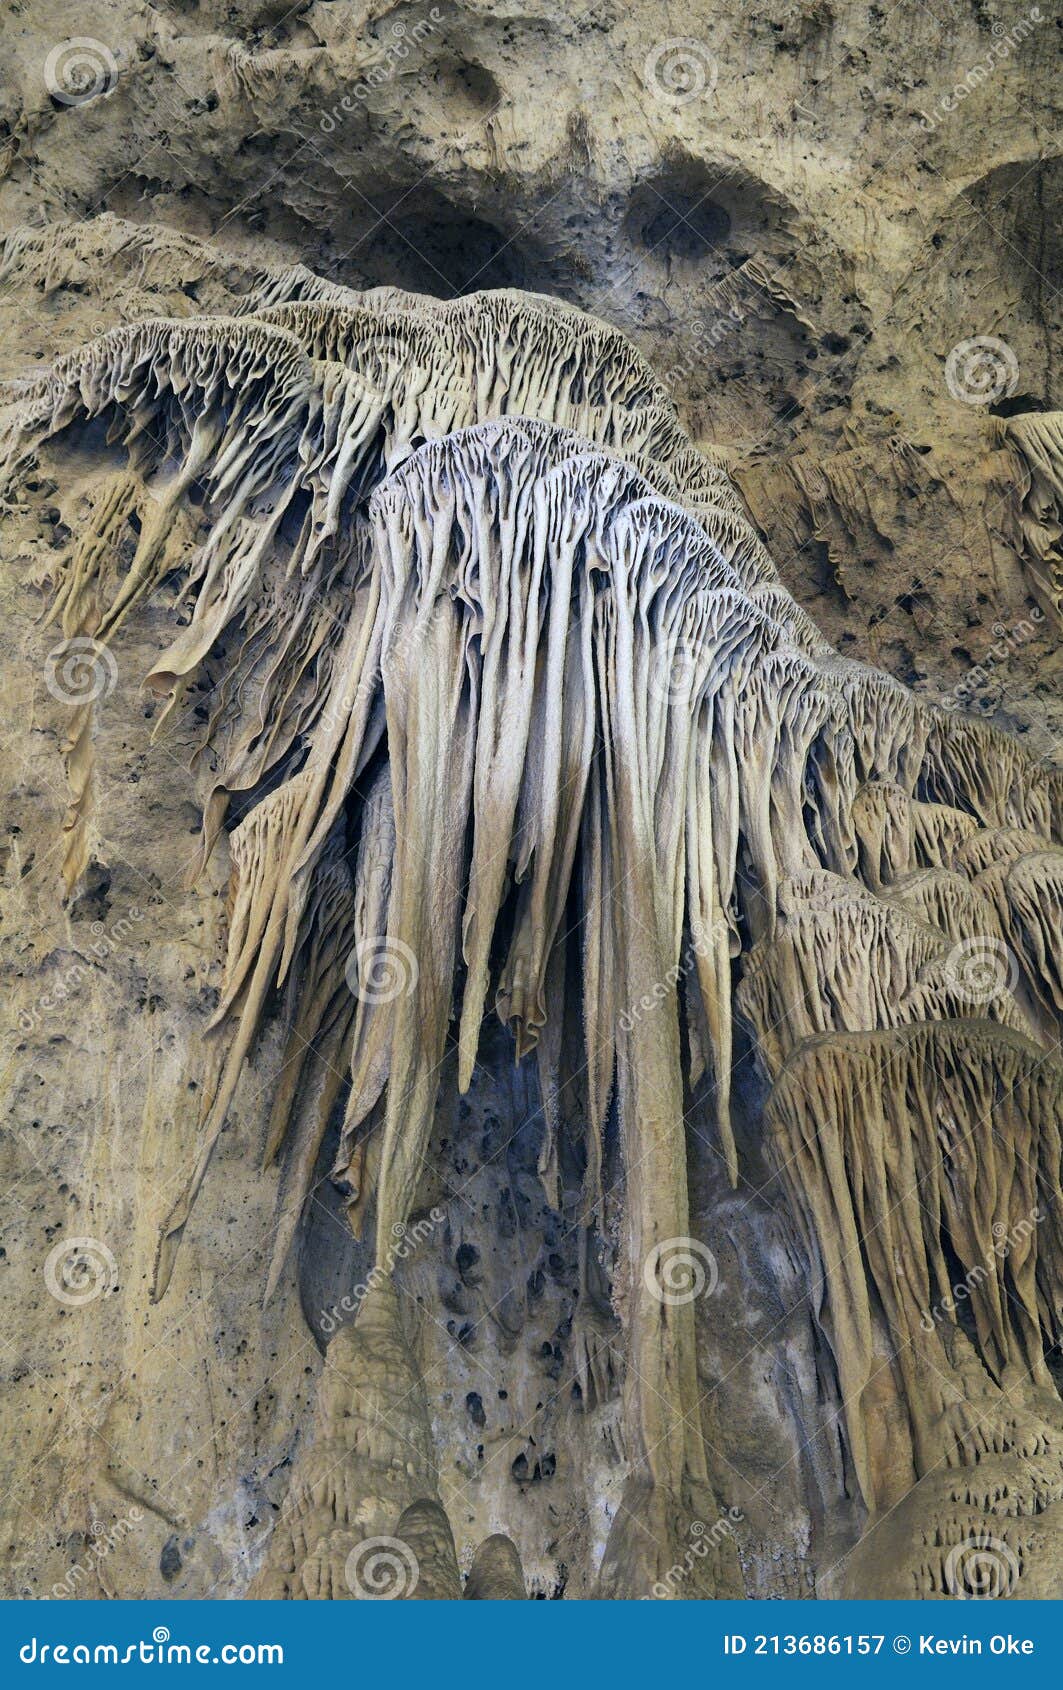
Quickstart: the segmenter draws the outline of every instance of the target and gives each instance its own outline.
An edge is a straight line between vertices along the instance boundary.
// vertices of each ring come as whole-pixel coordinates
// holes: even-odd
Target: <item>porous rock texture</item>
[[[25,4],[5,19],[1,459],[5,672],[2,743],[11,772],[4,886],[5,1049],[3,1550],[8,1594],[458,1598],[1058,1594],[1063,1563],[1063,1405],[1059,1402],[1063,783],[1056,754],[1063,446],[1051,346],[1059,161],[1047,149],[1050,22],[976,8],[768,5],[761,12],[496,6]],[[1007,344],[999,397],[976,405],[949,351],[987,334]],[[1010,50],[957,114],[937,102],[1011,28]],[[91,84],[74,84],[53,51],[75,36]]]

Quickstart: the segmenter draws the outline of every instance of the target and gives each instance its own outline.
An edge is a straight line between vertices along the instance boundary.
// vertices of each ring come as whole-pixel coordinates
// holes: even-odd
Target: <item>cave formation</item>
[[[86,518],[49,563],[47,613],[73,652],[99,663],[160,591],[172,606],[172,642],[146,680],[167,719],[195,709],[203,674],[216,675],[193,791],[203,799],[199,875],[220,849],[231,858],[225,974],[199,1072],[198,1144],[160,1226],[153,1297],[164,1299],[240,1080],[265,1023],[283,1013],[288,1040],[263,1151],[277,1188],[274,1235],[259,1277],[267,1300],[290,1273],[323,1159],[355,1234],[372,1240],[373,1282],[329,1342],[315,1406],[249,1594],[350,1599],[367,1543],[370,1582],[398,1577],[415,1597],[524,1597],[521,1504],[476,1544],[441,1505],[431,1405],[408,1339],[391,1246],[431,1208],[434,1121],[467,1092],[480,1065],[518,1064],[537,1100],[543,1200],[578,1240],[579,1284],[570,1337],[582,1415],[612,1404],[620,1485],[581,1588],[602,1597],[742,1595],[742,1531],[714,1529],[691,1557],[690,1523],[726,1520],[726,1485],[705,1422],[694,1320],[713,1320],[713,1297],[696,1298],[712,1239],[696,1237],[688,1183],[687,1121],[701,1120],[728,1185],[765,1166],[786,1192],[786,1250],[813,1289],[819,1405],[873,1553],[854,1547],[843,1590],[931,1596],[955,1590],[955,1556],[991,1543],[1014,1566],[1017,1596],[1049,1593],[1063,1510],[1063,1412],[1044,1354],[1060,1340],[1063,951],[1063,777],[984,721],[936,706],[832,648],[784,586],[721,464],[689,443],[665,389],[621,334],[559,301],[503,289],[442,303],[390,288],[357,294],[297,267],[262,286],[240,315],[119,326],[8,391],[1,459],[10,499],[42,464],[60,488],[77,486]],[[69,897],[98,859],[97,726],[108,700],[90,699],[69,711],[63,853]],[[1032,464],[1021,509],[1035,528],[1050,500],[1049,448],[1011,426]],[[752,1078],[732,1094],[737,1046],[753,1051]],[[927,1317],[968,1277],[966,1306]]]

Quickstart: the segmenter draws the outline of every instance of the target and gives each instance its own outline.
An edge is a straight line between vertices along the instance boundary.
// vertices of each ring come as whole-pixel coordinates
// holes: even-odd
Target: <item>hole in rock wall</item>
[[[438,196],[423,201],[403,200],[393,213],[385,213],[364,243],[355,247],[350,260],[375,285],[388,285],[448,298],[485,289],[527,286],[529,266],[525,249],[491,221],[462,210]]]
[[[988,410],[991,415],[1006,418],[1031,413],[1039,413],[1049,408],[1044,398],[1027,392],[1014,394],[989,405]]]
[[[457,128],[482,117],[498,106],[502,92],[496,79],[486,67],[478,63],[456,58],[440,58],[432,68],[431,76],[447,115],[448,123]]]
[[[725,206],[711,197],[712,178],[676,176],[666,173],[643,185],[632,198],[627,217],[629,235],[659,263],[677,260],[694,263],[704,261],[707,250],[723,245],[732,231],[732,218]]]
[[[1019,393],[1004,394],[991,408],[999,416],[1015,415],[1019,409],[1054,410],[1062,404],[1057,346],[1063,327],[1063,299],[1057,282],[1063,271],[1063,160],[1050,157],[1033,166],[1027,161],[998,165],[962,190],[946,211],[939,232],[944,259],[940,277],[939,326],[945,348],[971,335],[970,279],[990,265],[991,284],[1009,303],[1005,321],[983,331],[1004,342],[1017,365],[1012,385],[1030,397],[1012,410],[997,409],[997,403],[1019,400]],[[987,243],[987,229],[992,228],[994,238]]]

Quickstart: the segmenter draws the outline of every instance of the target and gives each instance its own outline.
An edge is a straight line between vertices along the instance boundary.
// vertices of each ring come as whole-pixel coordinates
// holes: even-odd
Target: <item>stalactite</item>
[[[992,419],[1001,444],[1009,448],[1014,470],[1009,529],[1010,542],[1027,566],[1031,588],[1049,615],[1058,621],[1063,613],[1063,413],[1057,412],[1027,412],[1005,419]]]
[[[348,1570],[349,1557],[368,1541],[392,1535],[398,1518],[414,1503],[437,1499],[437,1472],[426,1393],[404,1331],[399,1296],[389,1283],[380,1283],[366,1297],[357,1326],[344,1326],[330,1344],[316,1406],[314,1436],[296,1464],[292,1486],[268,1545],[266,1560],[249,1594],[265,1599],[357,1598],[359,1582],[374,1577],[357,1563]]]
[[[463,1593],[466,1600],[525,1600],[527,1595],[519,1556],[510,1538],[503,1534],[495,1534],[483,1541],[477,1549]]]
[[[1018,1033],[980,1021],[952,1020],[875,1033],[829,1034],[800,1043],[782,1070],[766,1114],[782,1173],[822,1277],[818,1316],[831,1345],[846,1407],[846,1423],[860,1484],[870,1505],[888,1505],[874,1457],[878,1417],[867,1411],[863,1397],[878,1369],[875,1321],[880,1308],[898,1388],[912,1423],[916,1477],[943,1456],[942,1440],[958,1437],[952,1370],[938,1322],[926,1315],[949,1293],[950,1274],[941,1249],[946,1237],[968,1283],[980,1357],[992,1381],[1014,1360],[1037,1382],[1047,1383],[1040,1329],[1055,1343],[1060,1323],[1058,1190],[1063,1099],[1063,1068]],[[1043,1207],[1053,1211],[1043,1226],[1035,1222]],[[993,1248],[1005,1236],[1012,1242],[1006,1253]],[[855,1266],[864,1251],[869,1278]]]
[[[736,1010],[757,1054],[764,1146],[817,1279],[815,1311],[845,1404],[845,1447],[868,1508],[888,1508],[899,1476],[983,1459],[963,1412],[942,1388],[961,1353],[957,1323],[922,1318],[947,1291],[950,1256],[973,1272],[1002,1226],[1032,1229],[978,1278],[967,1366],[990,1401],[1013,1365],[1048,1387],[1040,1343],[1057,1335],[1060,1066],[1047,1054],[1063,1004],[1060,777],[985,723],[929,706],[889,677],[836,655],[787,592],[721,467],[693,448],[653,373],[618,333],[553,300],[506,291],[441,304],[386,288],[360,297],[298,269],[264,279],[240,317],[135,324],[114,331],[13,390],[2,420],[0,463],[13,484],[40,455],[77,456],[78,430],[100,418],[111,444],[87,525],[57,570],[52,615],[107,648],[163,581],[177,580],[182,624],[148,680],[179,714],[200,675],[218,675],[197,773],[205,784],[200,873],[234,809],[227,949],[198,1148],[159,1242],[160,1296],[257,1034],[281,987],[288,1034],[264,1149],[281,1167],[268,1296],[284,1275],[322,1145],[340,1117],[331,1169],[358,1231],[373,1217],[379,1282],[328,1351],[313,1442],[274,1537],[262,1593],[304,1597],[352,1595],[345,1567],[366,1536],[394,1533],[423,1569],[422,1596],[460,1594],[454,1545],[437,1497],[427,1410],[389,1274],[388,1242],[417,1209],[452,1027],[458,1089],[468,1089],[492,1008],[540,1075],[544,1136],[539,1168],[551,1204],[564,1203],[561,1143],[578,1142],[584,1241],[618,1217],[612,1299],[623,1343],[586,1301],[573,1325],[587,1402],[621,1391],[627,1485],[604,1552],[602,1593],[643,1595],[660,1580],[689,1521],[713,1508],[689,1301],[662,1298],[648,1265],[691,1232],[684,1117],[703,1082],[730,1183],[743,1172],[732,1102]],[[71,889],[90,862],[94,721],[81,707],[67,734]],[[466,1595],[524,1594],[512,1546],[493,1538],[476,1561]],[[733,1553],[724,1544],[697,1569],[698,1595],[734,1589]],[[395,1464],[373,1414],[386,1397],[418,1453]],[[615,1113],[622,1182],[606,1202],[604,1141]],[[999,982],[964,972],[972,943],[1003,966]],[[580,1061],[562,1035],[579,1016]]]

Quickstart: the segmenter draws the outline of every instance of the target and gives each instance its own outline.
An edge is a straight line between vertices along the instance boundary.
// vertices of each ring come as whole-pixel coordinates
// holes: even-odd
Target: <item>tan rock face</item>
[[[1060,1319],[1061,780],[1053,755],[1060,472],[1046,298],[1057,165],[1035,140],[1045,21],[1018,15],[1005,36],[959,19],[948,37],[990,67],[961,98],[924,86],[923,8],[898,53],[873,17],[807,7],[708,23],[663,41],[649,10],[500,19],[476,8],[153,10],[75,19],[29,5],[9,23],[14,73],[6,120],[2,469],[9,817],[4,875],[6,1271],[11,1275],[4,1541],[10,1594],[453,1598],[1002,1593],[1043,1596],[1058,1582],[1063,1414],[1054,1382]],[[985,103],[983,174],[958,177],[959,127]],[[1004,114],[984,83],[1024,66],[1024,104]]]

